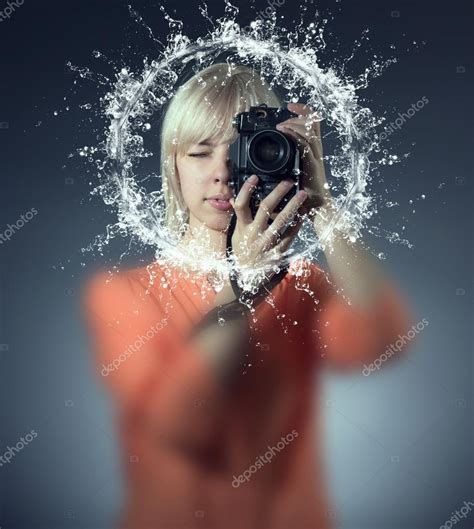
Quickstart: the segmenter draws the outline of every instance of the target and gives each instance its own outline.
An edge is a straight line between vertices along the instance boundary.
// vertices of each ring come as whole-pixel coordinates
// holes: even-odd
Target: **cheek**
[[[187,204],[193,204],[201,201],[204,195],[203,185],[204,183],[204,177],[200,173],[200,168],[195,164],[191,163],[187,163],[183,161],[183,162],[177,164],[180,185],[182,194],[184,199]]]

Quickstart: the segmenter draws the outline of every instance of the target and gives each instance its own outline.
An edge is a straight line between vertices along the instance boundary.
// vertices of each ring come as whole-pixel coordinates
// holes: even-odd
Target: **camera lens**
[[[261,164],[272,164],[276,162],[280,156],[280,144],[268,137],[260,141],[256,151],[257,158]]]
[[[285,166],[288,161],[290,153],[290,146],[288,141],[285,136],[277,131],[269,130],[257,133],[250,139],[248,147],[248,154],[249,160],[256,169],[263,172],[272,173],[280,170]]]

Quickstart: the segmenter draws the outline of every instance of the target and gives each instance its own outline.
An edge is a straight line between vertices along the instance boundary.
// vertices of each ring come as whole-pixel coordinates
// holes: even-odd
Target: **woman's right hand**
[[[232,239],[232,246],[234,257],[239,268],[248,268],[260,267],[268,258],[270,253],[271,261],[278,260],[288,248],[297,234],[302,224],[303,218],[298,218],[292,226],[287,229],[288,224],[292,222],[307,197],[307,192],[299,191],[288,203],[282,211],[277,214],[270,226],[268,222],[278,204],[295,184],[289,179],[281,181],[270,194],[262,200],[253,219],[250,208],[250,199],[258,181],[258,175],[252,175],[243,185],[236,198],[229,200],[236,214],[237,220]]]

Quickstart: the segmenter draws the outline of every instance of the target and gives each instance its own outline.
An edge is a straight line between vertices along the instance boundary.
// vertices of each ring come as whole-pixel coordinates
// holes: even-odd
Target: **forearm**
[[[413,319],[404,300],[385,278],[382,269],[378,264],[376,258],[363,248],[360,242],[351,243],[336,229],[325,252],[332,280],[344,299],[339,296],[333,296],[326,304],[323,321],[330,324],[320,326],[319,338],[325,345],[325,361],[338,369],[359,369],[366,368],[365,364],[375,361],[409,330]],[[329,218],[324,219],[320,216],[313,221],[316,232],[320,238],[324,236]]]
[[[236,375],[248,349],[249,332],[246,315],[227,319],[223,325],[219,324],[216,316],[215,320],[194,332],[188,343],[190,356],[186,355],[175,368],[171,376],[164,379],[161,386],[161,398],[157,403],[157,414],[160,418],[156,425],[161,433],[163,439],[167,439],[171,448],[195,457],[206,451],[214,436],[223,407],[223,402],[231,387]],[[237,299],[229,283],[215,296],[214,308]]]
[[[385,281],[383,273],[375,258],[366,250],[362,246],[360,242],[349,242],[336,228],[331,236],[331,244],[326,245],[325,256],[328,263],[332,279],[345,298],[353,304],[364,307],[368,307],[378,294]],[[318,237],[322,237],[333,212],[330,204],[319,211],[312,222]]]
[[[223,386],[229,385],[235,377],[241,363],[249,349],[249,331],[247,318],[245,314],[230,318],[223,317],[221,324],[216,320],[197,333],[194,338],[197,348],[204,357],[212,370],[213,374]],[[214,307],[226,304],[237,299],[230,283],[226,283],[223,289],[216,295]]]
[[[158,384],[159,398],[155,398],[155,427],[162,440],[166,441],[171,449],[179,451],[192,457],[197,457],[210,446],[221,416],[227,391],[245,353],[248,333],[246,317],[230,319],[223,325],[213,322],[195,329],[186,342],[186,349],[169,373],[163,373]],[[229,283],[216,295],[215,302],[216,307],[234,300],[235,296]]]

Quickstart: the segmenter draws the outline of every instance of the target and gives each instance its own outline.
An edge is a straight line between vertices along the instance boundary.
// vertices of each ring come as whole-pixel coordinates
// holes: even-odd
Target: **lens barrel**
[[[289,160],[291,152],[291,147],[289,141],[283,134],[276,130],[264,130],[255,134],[250,140],[248,146],[248,159],[257,171],[269,174],[280,171],[286,166]]]

